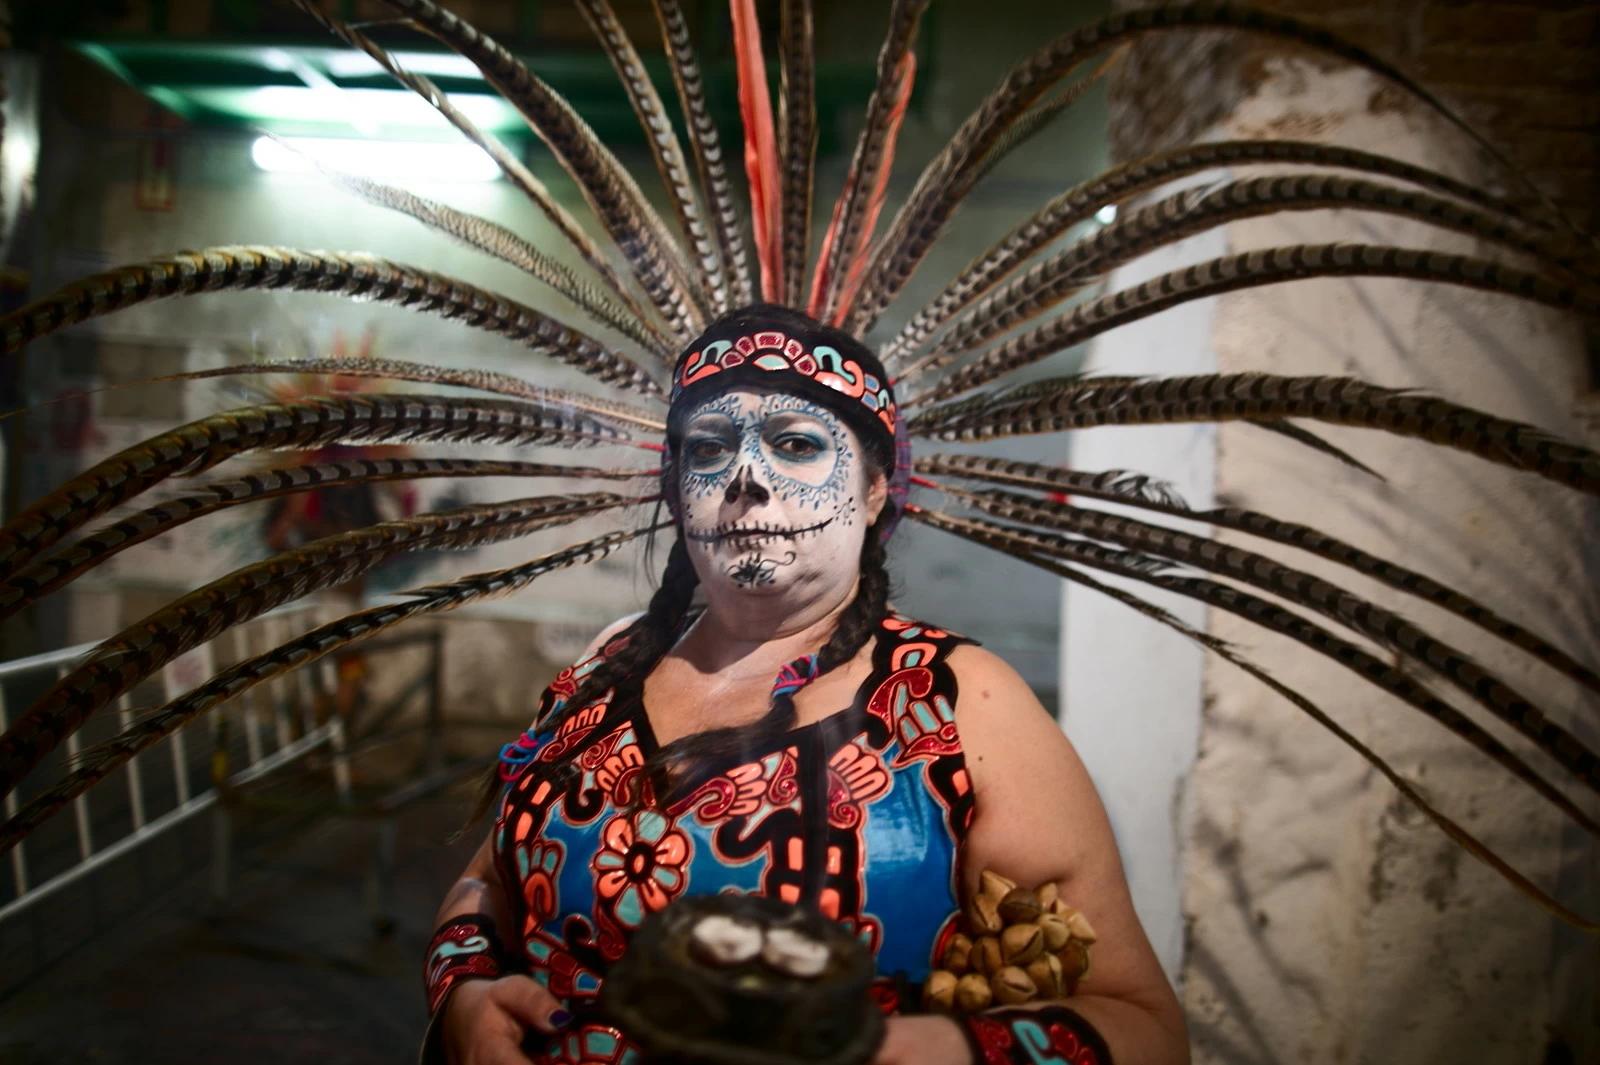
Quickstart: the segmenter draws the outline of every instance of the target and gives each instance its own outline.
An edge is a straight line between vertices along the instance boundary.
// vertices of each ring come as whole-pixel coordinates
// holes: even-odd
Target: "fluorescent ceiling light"
[[[263,86],[245,90],[200,88],[187,91],[198,104],[223,111],[236,107],[262,123],[340,124],[362,130],[374,130],[384,127],[447,131],[453,128],[435,109],[411,92],[383,89],[283,86]],[[481,128],[504,130],[521,124],[516,111],[496,97],[486,94],[454,94],[449,99],[463,115]]]
[[[252,144],[252,161],[263,171],[282,173],[316,173],[319,166],[331,171],[377,180],[424,183],[437,182],[490,182],[499,176],[499,168],[488,154],[474,144],[322,138],[275,138],[263,135]]]
[[[477,79],[482,77],[481,71],[469,60],[462,56],[452,54],[404,51],[392,53],[401,66],[412,73],[433,77],[451,77]],[[328,54],[322,61],[329,75],[336,78],[346,78],[386,73],[384,69],[376,60],[364,53],[356,51],[338,51]]]

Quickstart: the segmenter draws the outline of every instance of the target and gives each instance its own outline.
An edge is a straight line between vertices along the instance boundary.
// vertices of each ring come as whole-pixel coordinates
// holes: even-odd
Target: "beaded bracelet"
[[[495,931],[493,919],[487,914],[468,914],[453,918],[436,930],[425,955],[424,982],[430,1016],[438,1012],[451,988],[463,980],[498,978],[502,973],[502,948]]]
[[[1078,1013],[1064,1006],[1047,1005],[1031,1009],[1004,1009],[958,1018],[971,1044],[976,1065],[1111,1065],[1112,1057],[1103,1037]]]

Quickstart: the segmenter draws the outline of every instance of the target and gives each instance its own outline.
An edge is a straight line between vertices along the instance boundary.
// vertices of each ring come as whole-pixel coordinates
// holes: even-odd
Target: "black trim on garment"
[[[826,729],[809,728],[799,739],[797,772],[801,781],[800,801],[803,838],[803,880],[799,902],[803,905],[816,909],[826,880],[826,855],[829,842],[827,749],[824,741]]]

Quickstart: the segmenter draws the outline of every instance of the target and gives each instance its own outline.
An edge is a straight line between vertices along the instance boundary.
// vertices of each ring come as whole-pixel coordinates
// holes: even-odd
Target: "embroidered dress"
[[[895,1009],[906,986],[922,983],[955,924],[959,852],[973,814],[973,797],[954,717],[958,686],[947,660],[951,650],[968,639],[890,614],[874,640],[871,672],[848,707],[787,733],[769,750],[728,766],[711,766],[664,810],[638,804],[645,760],[657,747],[636,680],[619,685],[605,701],[584,708],[538,739],[531,757],[513,765],[494,830],[495,860],[519,910],[508,948],[518,963],[565,1001],[579,1020],[537,1053],[541,1065],[632,1062],[640,1056],[621,1033],[594,1020],[592,1008],[605,973],[646,918],[683,895],[733,891],[766,895],[813,906],[852,929],[875,954],[880,978],[874,991],[885,1010]],[[620,648],[616,643],[559,675],[544,694],[540,715],[560,708],[586,674]]]

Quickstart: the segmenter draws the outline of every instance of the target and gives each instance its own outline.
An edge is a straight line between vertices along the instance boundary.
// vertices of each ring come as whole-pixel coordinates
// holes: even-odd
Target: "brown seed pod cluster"
[[[1015,1005],[1038,999],[1056,999],[1071,996],[1089,970],[1090,947],[1097,938],[1087,918],[1060,899],[1056,883],[1049,882],[1030,890],[991,870],[981,872],[978,892],[963,909],[963,930],[950,937],[938,967],[928,977],[923,990],[924,1007],[937,1012],[974,1013],[996,1005]]]

